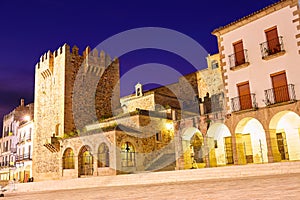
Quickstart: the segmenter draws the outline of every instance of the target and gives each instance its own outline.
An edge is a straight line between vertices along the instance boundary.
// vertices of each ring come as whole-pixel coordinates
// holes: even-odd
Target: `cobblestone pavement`
[[[34,200],[38,199],[45,200],[49,199],[53,200],[58,199],[69,199],[73,200],[94,199],[119,199],[126,200],[130,199],[139,200],[149,199],[153,200],[162,199],[176,199],[219,200],[224,200],[228,199],[233,200],[239,200],[243,199],[256,200],[260,199],[265,200],[273,199],[276,200],[300,200],[300,174],[287,174],[289,175],[267,176],[230,179],[199,181],[187,182],[150,185],[126,186],[112,187],[104,187],[81,189],[71,190],[49,191],[29,193],[15,193],[5,194],[5,199],[11,199]]]

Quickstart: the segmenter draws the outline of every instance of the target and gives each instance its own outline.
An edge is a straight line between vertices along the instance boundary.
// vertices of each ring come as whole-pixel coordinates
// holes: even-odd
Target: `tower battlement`
[[[111,59],[109,55],[107,55],[102,49],[99,53],[97,49],[92,50],[89,46],[86,47],[82,53],[83,54],[79,54],[79,49],[75,44],[71,49],[68,44],[64,44],[64,45],[60,47],[56,50],[52,52],[49,50],[44,54],[41,56],[39,61],[36,65],[36,70],[40,71],[41,72],[43,77],[45,78],[49,76],[53,73],[53,68],[56,64],[60,63],[66,59],[67,58],[78,57],[80,61],[81,59],[84,66],[84,70],[86,74],[90,72],[99,75],[103,72],[105,68],[111,64]]]
[[[40,57],[40,59],[36,66],[35,77],[35,83],[34,126],[37,133],[34,137],[34,144],[40,144],[33,148],[33,156],[36,164],[32,167],[33,175],[36,180],[50,179],[54,179],[61,176],[61,164],[57,158],[61,156],[60,146],[56,147],[58,141],[51,142],[54,137],[64,137],[65,134],[69,134],[81,129],[81,125],[89,124],[106,116],[112,116],[114,110],[119,109],[119,63],[117,58],[112,64],[110,57],[103,51],[93,50],[87,46],[83,51],[79,53],[79,48],[76,46],[71,47],[65,44],[53,52],[48,51]],[[80,123],[75,122],[74,109],[78,109],[75,113],[80,113]],[[91,109],[95,109],[97,119],[94,120],[94,116],[87,112]],[[74,90],[83,93],[79,96],[74,95]],[[95,91],[89,92],[89,89],[95,86]]]

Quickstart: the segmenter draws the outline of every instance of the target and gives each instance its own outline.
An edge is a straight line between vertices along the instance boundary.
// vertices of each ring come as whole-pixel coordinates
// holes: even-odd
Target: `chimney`
[[[21,105],[23,108],[24,104],[24,99],[21,99],[20,103],[20,107]]]

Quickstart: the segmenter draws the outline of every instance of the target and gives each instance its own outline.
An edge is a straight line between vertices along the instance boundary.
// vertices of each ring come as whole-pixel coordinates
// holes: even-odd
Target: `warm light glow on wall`
[[[31,117],[30,119],[30,116],[26,115],[25,117],[24,115],[24,120],[26,121],[30,121]]]
[[[166,128],[169,130],[173,130],[173,123],[166,123]]]

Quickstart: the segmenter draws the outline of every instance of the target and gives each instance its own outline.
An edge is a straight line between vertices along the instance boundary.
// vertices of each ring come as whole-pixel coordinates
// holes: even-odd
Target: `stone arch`
[[[238,161],[239,164],[256,163],[264,163],[268,162],[268,150],[265,131],[260,121],[255,118],[251,117],[246,117],[239,121],[235,129],[236,145]]]
[[[280,111],[273,116],[270,121],[269,127],[271,142],[272,150],[274,161],[287,160],[300,160],[300,118],[298,114],[294,112],[290,111]]]
[[[205,156],[204,149],[204,139],[203,135],[200,130],[194,127],[189,127],[184,130],[182,137],[182,145],[183,153],[184,165],[184,169],[189,169],[203,167],[205,166],[204,157]]]
[[[198,133],[202,135],[201,131],[198,129],[194,127],[191,127],[184,129],[182,136],[182,140],[187,140],[187,141],[191,140],[191,139],[195,133]]]
[[[109,167],[110,165],[110,153],[109,146],[104,142],[103,142],[99,145],[98,150],[98,160],[97,158],[98,163],[98,167]]]
[[[210,156],[210,161],[213,162],[211,158],[214,157],[216,162],[217,163],[211,163],[211,165],[221,166],[224,165],[228,164],[232,164],[234,163],[233,158],[232,143],[232,139],[231,134],[228,128],[225,124],[219,123],[213,123],[209,128],[207,132],[207,139],[209,148]]]
[[[120,143],[118,143],[118,147],[120,151],[122,148],[122,144],[126,143],[127,142],[131,143],[135,150],[135,152],[142,152],[142,149],[139,148],[140,145],[138,145],[138,140],[137,142],[136,138],[132,137],[127,137],[123,139],[122,139]]]
[[[92,151],[90,147],[91,146],[85,145],[83,146],[82,146],[79,152],[78,157],[78,168],[79,176],[86,176],[93,175],[94,168],[93,167],[93,158]]]
[[[90,154],[96,154],[97,152],[97,144],[95,144],[89,139],[84,137],[86,137],[86,136],[81,138],[80,144],[76,145],[73,145],[69,143],[67,146],[71,148],[74,146],[73,150],[74,149],[75,149],[74,151],[75,155],[79,156],[79,155],[81,152],[84,146],[88,147],[90,152],[92,153]]]
[[[69,148],[66,148],[63,154],[62,160],[63,162],[63,169],[75,169],[75,159],[74,152],[72,148],[68,147]]]

